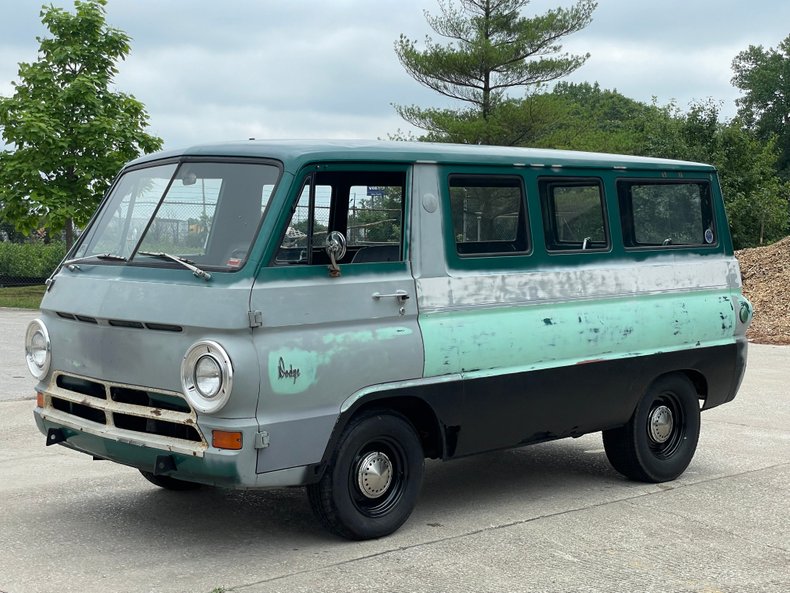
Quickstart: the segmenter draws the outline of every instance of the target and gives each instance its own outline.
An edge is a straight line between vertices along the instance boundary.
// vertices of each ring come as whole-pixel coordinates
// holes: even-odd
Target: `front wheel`
[[[603,431],[603,443],[609,461],[616,470],[630,479],[653,483],[673,480],[682,474],[688,466],[695,453],[700,431],[700,409],[698,396],[692,383],[683,375],[669,375],[656,380],[641,399],[631,419],[624,427]]]
[[[319,521],[332,532],[349,539],[360,540],[377,538],[393,533],[407,520],[414,507],[420,490],[424,466],[424,456],[420,440],[412,425],[405,417],[393,412],[373,411],[353,419],[344,431],[320,481],[306,487],[311,506]]]

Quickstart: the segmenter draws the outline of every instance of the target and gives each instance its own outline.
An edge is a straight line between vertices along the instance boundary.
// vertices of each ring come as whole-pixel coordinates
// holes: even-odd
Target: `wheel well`
[[[655,378],[653,381],[654,382],[663,377],[675,374],[679,374],[686,377],[693,385],[700,400],[705,401],[708,395],[708,385],[707,380],[703,374],[696,370],[690,369],[679,369],[681,370],[666,373]]]
[[[414,427],[420,439],[426,458],[439,458],[443,455],[442,437],[437,418],[431,406],[422,399],[412,396],[397,396],[372,400],[363,404],[354,410],[352,417],[360,413],[371,410],[392,411],[398,412],[409,420]]]
[[[698,371],[689,369],[684,371],[684,373],[694,386],[699,398],[703,401],[707,399],[708,393],[708,384],[704,375]]]

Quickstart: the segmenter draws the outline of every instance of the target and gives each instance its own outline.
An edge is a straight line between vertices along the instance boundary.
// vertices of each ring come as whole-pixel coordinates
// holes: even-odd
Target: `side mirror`
[[[343,258],[346,253],[346,244],[347,244],[345,236],[340,231],[332,231],[327,236],[325,244],[325,250],[330,259],[329,271],[331,277],[338,277],[340,274],[340,269],[336,261]]]

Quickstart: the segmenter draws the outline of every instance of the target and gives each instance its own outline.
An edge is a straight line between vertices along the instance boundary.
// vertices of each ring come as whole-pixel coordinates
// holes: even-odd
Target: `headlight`
[[[184,357],[181,366],[181,377],[183,392],[186,398],[195,409],[203,413],[214,413],[221,409],[228,401],[232,387],[233,371],[230,359],[225,350],[216,342],[207,340],[198,342],[191,346]]]
[[[27,365],[30,372],[36,379],[43,379],[48,372],[51,361],[51,347],[48,332],[44,323],[40,320],[36,319],[29,324],[27,328],[25,342],[25,353]]]

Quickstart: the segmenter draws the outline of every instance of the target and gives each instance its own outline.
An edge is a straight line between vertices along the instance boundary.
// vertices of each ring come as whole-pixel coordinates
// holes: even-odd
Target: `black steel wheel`
[[[353,419],[345,429],[320,481],[307,487],[308,496],[313,510],[320,522],[332,532],[349,539],[359,540],[378,538],[392,533],[406,521],[414,508],[421,485],[424,466],[424,455],[417,432],[406,418],[394,412],[372,411]]]
[[[143,470],[139,470],[142,475],[150,482],[155,485],[167,490],[180,491],[196,490],[202,487],[202,484],[177,479],[169,476],[161,475],[157,475]]]
[[[609,461],[616,470],[630,479],[654,483],[673,480],[684,472],[695,454],[700,430],[700,406],[696,390],[687,377],[678,374],[662,377],[653,383],[638,404],[633,416],[625,426],[603,432],[603,443]]]

